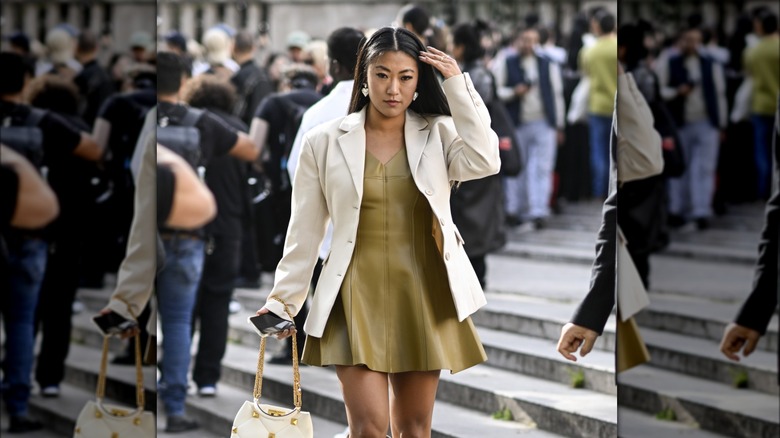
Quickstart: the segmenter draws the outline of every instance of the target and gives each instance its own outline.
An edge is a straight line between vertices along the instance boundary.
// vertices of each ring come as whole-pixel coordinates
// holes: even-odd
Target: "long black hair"
[[[361,111],[369,102],[369,97],[362,95],[361,89],[367,81],[367,73],[368,67],[379,56],[387,52],[396,51],[406,53],[416,61],[419,73],[417,86],[418,98],[412,102],[408,108],[421,115],[452,115],[443,91],[438,81],[433,67],[419,60],[419,53],[427,50],[422,42],[412,33],[404,28],[394,27],[383,27],[374,32],[371,37],[360,46],[357,63],[354,74],[354,83],[349,111],[351,113]]]
[[[485,56],[485,49],[482,45],[482,35],[488,31],[487,23],[478,19],[473,22],[459,24],[452,30],[453,42],[454,46],[463,46],[463,62],[467,65],[471,64]]]

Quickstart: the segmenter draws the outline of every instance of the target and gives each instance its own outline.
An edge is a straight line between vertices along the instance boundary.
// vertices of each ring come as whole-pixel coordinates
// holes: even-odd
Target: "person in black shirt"
[[[78,39],[76,59],[82,64],[83,68],[74,79],[74,81],[83,97],[80,114],[88,125],[93,125],[99,109],[105,100],[114,92],[113,83],[107,71],[100,66],[97,61],[98,40],[90,30],[82,30]]]
[[[3,363],[3,398],[10,417],[10,432],[22,432],[40,429],[41,424],[28,416],[28,402],[31,386],[30,377],[33,360],[34,342],[33,331],[34,313],[37,306],[46,258],[47,246],[40,233],[13,229],[4,236],[8,247],[9,261],[8,277],[11,284],[8,293],[3,294],[2,312],[6,336],[6,359]],[[74,128],[61,117],[49,111],[41,119],[37,126],[42,134],[43,162],[48,163],[73,155],[94,161],[101,158],[103,150],[89,135]],[[32,108],[22,103],[23,92],[32,75],[30,67],[19,54],[0,53],[0,116],[3,126],[25,126]]]
[[[200,396],[215,396],[217,383],[220,377],[221,363],[227,343],[229,309],[239,268],[241,244],[250,202],[247,183],[247,164],[230,156],[214,157],[206,169],[206,182],[217,202],[217,217],[205,227],[209,241],[194,316],[194,322],[199,321],[200,336],[193,371],[193,379],[198,386]],[[242,120],[230,113],[236,100],[236,94],[231,84],[212,75],[201,75],[189,81],[184,92],[184,100],[194,107],[211,111],[239,132],[248,132],[248,127]]]
[[[233,58],[240,66],[239,70],[230,80],[235,85],[238,96],[232,113],[237,116],[247,124],[250,124],[253,116],[262,99],[273,91],[273,85],[265,71],[258,66],[255,61],[255,49],[252,35],[247,31],[241,31],[236,35],[233,52]]]
[[[165,264],[157,277],[157,294],[163,338],[163,357],[159,387],[167,418],[166,432],[182,432],[197,428],[199,424],[185,415],[185,400],[187,393],[191,338],[191,326],[198,285],[203,267],[205,245],[202,230],[160,229],[166,256]],[[229,154],[245,161],[254,161],[259,153],[259,149],[246,134],[238,132],[212,113],[206,110],[199,117],[194,126],[198,131],[201,162],[207,169],[213,158]],[[180,125],[190,109],[178,102],[183,79],[189,74],[180,56],[168,52],[160,52],[157,57],[157,75],[158,119],[161,127]]]

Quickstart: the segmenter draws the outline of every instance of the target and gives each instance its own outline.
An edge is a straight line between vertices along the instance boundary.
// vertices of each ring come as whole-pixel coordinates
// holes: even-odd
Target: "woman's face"
[[[367,81],[371,105],[382,115],[388,118],[392,118],[404,114],[411,103],[417,87],[419,73],[418,62],[409,55],[400,51],[390,51],[379,56],[368,66]]]

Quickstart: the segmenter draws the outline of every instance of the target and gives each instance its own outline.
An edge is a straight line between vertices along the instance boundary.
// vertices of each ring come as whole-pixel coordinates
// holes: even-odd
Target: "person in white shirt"
[[[330,93],[309,108],[303,115],[298,131],[288,158],[287,169],[291,181],[293,181],[300,156],[304,136],[313,128],[321,124],[347,115],[354,85],[353,74],[357,60],[357,55],[360,44],[365,37],[361,31],[353,28],[343,27],[332,32],[327,40],[329,64],[329,73],[335,85]],[[333,225],[329,225],[327,233],[319,254],[321,262],[330,251]],[[302,346],[305,335],[302,329],[307,313],[305,307],[296,317],[296,327],[300,327],[297,334],[302,337],[298,344]],[[275,356],[269,360],[273,363],[286,363],[291,361],[291,345],[287,345],[282,356]],[[317,269],[313,281],[316,285]],[[289,337],[286,342],[291,344]]]

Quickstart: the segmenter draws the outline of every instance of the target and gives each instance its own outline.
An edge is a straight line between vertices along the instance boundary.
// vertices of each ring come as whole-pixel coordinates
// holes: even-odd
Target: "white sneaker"
[[[212,397],[216,396],[216,387],[214,386],[203,386],[198,389],[198,392],[199,396],[204,397]]]
[[[41,389],[41,394],[43,397],[50,398],[59,397],[60,395],[60,390],[59,386],[53,385],[51,386],[47,386]]]
[[[230,304],[229,305],[229,313],[231,314],[235,314],[239,312],[243,309],[243,306],[239,302],[235,300],[231,300]]]

